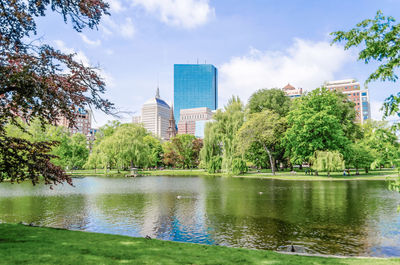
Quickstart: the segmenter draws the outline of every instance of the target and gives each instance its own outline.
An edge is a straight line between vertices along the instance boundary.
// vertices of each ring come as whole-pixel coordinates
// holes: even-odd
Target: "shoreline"
[[[260,250],[222,246],[179,242],[109,234],[44,227],[21,225],[23,224],[0,223],[0,241],[2,245],[0,252],[4,264],[19,264],[23,263],[36,264],[116,264],[124,263],[129,264],[297,264],[301,265],[310,264],[368,264],[373,262],[377,265],[384,264],[400,264],[400,257],[368,257],[362,256],[358,257],[282,252],[267,250]]]
[[[139,171],[142,177],[151,176],[164,176],[187,177],[227,177],[247,179],[266,179],[275,180],[298,181],[344,181],[367,180],[373,180],[377,181],[392,180],[399,178],[397,171],[393,170],[371,171],[368,174],[362,173],[358,175],[353,174],[349,176],[343,176],[339,173],[336,172],[329,177],[323,173],[318,176],[314,176],[306,175],[302,172],[297,174],[291,174],[288,172],[277,172],[276,176],[271,173],[264,173],[254,172],[246,173],[243,175],[229,175],[221,173],[217,173],[211,174],[203,170],[196,169],[194,170],[153,170]],[[70,175],[72,178],[77,177],[87,177],[91,176],[95,177],[116,178],[125,177],[126,174],[129,174],[129,171],[121,171],[120,173],[112,172],[108,174],[100,173],[94,173],[90,170],[79,170],[81,171],[74,172]]]

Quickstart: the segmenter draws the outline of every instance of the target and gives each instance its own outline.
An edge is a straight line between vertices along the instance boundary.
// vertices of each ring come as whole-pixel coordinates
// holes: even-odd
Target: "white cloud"
[[[215,15],[215,9],[209,5],[209,0],[131,0],[135,6],[142,6],[147,12],[152,13],[157,15],[161,21],[169,25],[190,29],[204,24]]]
[[[311,90],[322,85],[324,81],[334,79],[334,75],[345,63],[354,59],[352,54],[339,46],[331,46],[329,42],[313,42],[300,39],[295,39],[293,45],[284,51],[262,51],[252,48],[248,54],[244,56],[231,58],[229,62],[223,64],[220,68],[220,78],[221,82],[219,87],[222,106],[231,95],[238,95],[242,100],[246,101],[252,93],[261,88],[272,88],[276,87],[280,88],[290,83],[296,87],[301,87],[306,90]]]
[[[82,41],[91,46],[99,46],[101,45],[101,41],[99,40],[94,41],[89,39],[87,36],[82,33],[80,33],[79,36],[81,37]]]
[[[107,2],[110,6],[110,9],[111,13],[118,13],[125,10],[125,8],[119,0],[107,0]]]
[[[114,34],[115,33],[123,37],[124,38],[129,39],[133,38],[134,35],[136,30],[135,29],[132,19],[129,17],[125,18],[125,21],[122,23],[117,23],[109,17],[107,16],[102,19],[102,23],[100,27],[105,35],[109,35],[110,36]]]
[[[132,19],[128,17],[128,18],[125,19],[125,23],[121,24],[120,27],[120,32],[121,36],[125,37],[126,38],[132,38],[134,36],[135,30],[134,25],[133,27]]]
[[[58,49],[62,52],[67,54],[71,54],[75,53],[74,59],[79,62],[83,64],[86,68],[87,67],[91,66],[90,60],[88,58],[84,53],[83,51],[77,51],[72,48],[66,46],[64,42],[60,40],[55,40],[54,42],[57,49]],[[97,69],[96,72],[103,78],[106,85],[110,87],[114,87],[115,83],[113,78],[110,73],[107,72],[102,69]]]

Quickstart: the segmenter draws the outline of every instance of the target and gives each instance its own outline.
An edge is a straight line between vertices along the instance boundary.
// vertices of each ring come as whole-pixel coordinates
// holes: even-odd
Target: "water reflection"
[[[302,182],[248,179],[180,177],[150,177],[131,179],[107,179],[89,177],[74,180],[75,188],[65,185],[61,185],[52,190],[42,185],[32,187],[28,182],[18,185],[0,184],[0,222],[32,222],[39,225],[133,236],[148,236],[167,240],[263,249],[284,250],[293,243],[298,252],[345,255],[388,256],[400,256],[400,218],[395,209],[400,201],[400,195],[387,191],[385,181],[364,181]]]

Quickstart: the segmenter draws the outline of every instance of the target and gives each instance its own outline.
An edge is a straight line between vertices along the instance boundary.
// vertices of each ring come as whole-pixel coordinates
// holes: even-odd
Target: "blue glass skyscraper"
[[[218,94],[218,79],[217,68],[210,64],[174,64],[174,112],[175,120],[179,123],[180,113],[180,109],[189,109],[194,108],[207,107],[213,110],[217,110]]]

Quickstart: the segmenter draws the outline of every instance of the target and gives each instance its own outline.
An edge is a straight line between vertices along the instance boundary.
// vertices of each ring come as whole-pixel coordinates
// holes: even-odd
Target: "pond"
[[[249,248],[288,251],[292,244],[297,252],[323,254],[369,256],[400,256],[400,213],[396,211],[400,201],[400,195],[387,190],[387,183],[383,181],[287,181],[214,177],[161,177],[123,178],[112,179],[92,177],[74,179],[75,188],[68,185],[58,185],[52,190],[47,186],[41,185],[33,186],[29,183],[16,184],[0,183],[0,222],[32,222],[37,225],[140,237],[148,236],[158,239]]]

